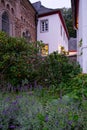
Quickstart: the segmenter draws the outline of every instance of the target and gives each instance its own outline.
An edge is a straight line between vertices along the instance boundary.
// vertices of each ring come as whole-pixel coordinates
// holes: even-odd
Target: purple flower
[[[22,98],[22,95],[18,95],[17,97],[16,95],[16,99],[18,99]]]
[[[36,104],[35,103],[35,101],[32,101],[32,105]]]
[[[68,124],[71,125],[72,125],[72,121],[68,121]]]
[[[11,125],[11,126],[8,127],[12,129],[16,128],[16,126],[15,125]]]
[[[4,126],[0,125],[0,129]]]
[[[16,100],[11,103],[14,105],[15,105],[19,102]]]
[[[34,82],[34,88],[38,87],[37,86],[37,82],[35,80]]]
[[[3,115],[7,115],[9,110],[8,107],[6,110],[5,108],[2,112]]]
[[[2,113],[4,116],[6,114],[6,110],[3,110]]]
[[[58,122],[57,120],[55,123],[55,124],[57,127],[59,123]]]
[[[58,108],[59,113],[61,110],[61,108]]]
[[[30,85],[30,90],[31,92],[33,88],[31,84]]]
[[[10,97],[7,97],[5,100],[5,102],[9,102],[10,101]]]
[[[39,90],[42,90],[43,88],[40,84],[39,86]]]
[[[24,91],[28,91],[28,85],[25,85],[24,87]]]
[[[48,115],[46,115],[45,120],[47,123],[49,120]]]
[[[40,110],[38,107],[37,109],[38,113]]]

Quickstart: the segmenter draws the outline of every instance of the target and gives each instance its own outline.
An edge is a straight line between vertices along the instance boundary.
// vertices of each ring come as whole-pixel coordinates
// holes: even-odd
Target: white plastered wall
[[[37,39],[38,41],[42,40],[44,42],[42,43],[49,44],[49,53],[51,53],[55,51],[58,51],[60,45],[65,47],[65,48],[68,52],[68,38],[67,37],[64,29],[62,23],[58,14],[52,14],[54,15],[46,16],[42,17],[38,19],[37,34]],[[40,30],[40,21],[42,20],[46,20],[44,19],[48,19],[49,28],[48,32],[45,32],[41,33]],[[62,27],[62,33],[63,31],[65,35],[64,39],[63,36],[63,32],[62,35],[61,37],[61,25]]]

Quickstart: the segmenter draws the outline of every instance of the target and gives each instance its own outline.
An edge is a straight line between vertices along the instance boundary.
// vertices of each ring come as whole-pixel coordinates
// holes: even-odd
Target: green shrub
[[[41,84],[42,82],[42,85],[47,86],[49,86],[53,84],[57,86],[61,83],[63,82],[64,83],[68,83],[74,76],[78,75],[81,71],[80,67],[77,63],[73,62],[71,62],[67,56],[59,54],[56,52],[55,52],[51,54],[44,58],[44,59],[41,65],[40,64],[39,72],[40,76],[39,74],[40,79],[39,80]]]
[[[73,62],[73,63],[70,62],[68,58],[64,55],[59,54],[56,52],[55,52],[51,54],[46,57],[42,57],[41,54],[41,50],[43,46],[42,42],[31,43],[27,43],[23,38],[15,38],[7,36],[4,32],[0,32],[0,74],[1,82],[3,81],[9,83],[13,86],[21,86],[22,83],[26,83],[26,80],[28,84],[32,84],[34,87],[36,82],[38,85],[47,86],[53,85],[57,86],[63,82],[63,83],[67,83],[68,82],[76,75],[80,72],[80,68],[79,65]]]
[[[4,32],[0,32],[0,74],[3,75],[5,80],[10,83],[14,86],[17,86],[21,81],[25,79],[28,73],[28,67],[29,65],[27,63],[29,54],[28,49],[29,48],[25,41],[23,40],[25,39],[19,38],[8,37]]]
[[[39,63],[41,62],[41,55],[40,57],[39,52],[43,45],[42,42],[30,43],[28,43],[24,40],[26,39],[20,38],[16,38],[7,36],[4,32],[0,32],[0,82],[4,81],[4,83],[6,82],[11,84],[12,86],[16,86],[17,88],[17,86],[22,84],[22,82],[28,81],[30,83],[34,82],[36,79],[38,72]]]
[[[69,93],[70,97],[72,97],[77,100],[82,101],[87,99],[87,74],[80,74],[78,75],[74,78],[72,79],[69,85],[67,91],[68,89],[67,93]]]

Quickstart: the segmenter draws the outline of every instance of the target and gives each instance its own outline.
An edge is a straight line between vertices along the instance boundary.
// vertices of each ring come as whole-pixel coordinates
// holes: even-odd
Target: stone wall
[[[9,19],[9,35],[17,37],[22,37],[22,36],[26,37],[29,41],[36,41],[36,20],[35,22],[36,18],[36,12],[29,1],[27,0],[0,0],[0,30],[2,30],[2,16],[5,11],[8,15]]]

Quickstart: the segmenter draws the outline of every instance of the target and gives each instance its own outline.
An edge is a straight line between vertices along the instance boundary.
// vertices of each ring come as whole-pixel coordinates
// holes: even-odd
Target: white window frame
[[[41,33],[46,32],[48,32],[49,28],[49,24],[48,19],[43,19],[45,20],[41,20],[40,23],[40,31]]]

